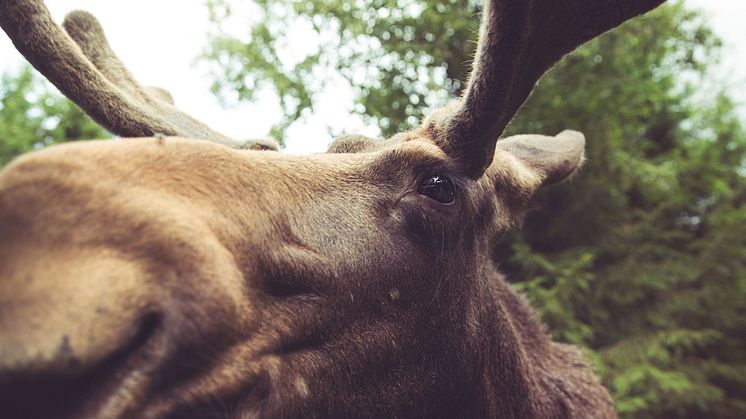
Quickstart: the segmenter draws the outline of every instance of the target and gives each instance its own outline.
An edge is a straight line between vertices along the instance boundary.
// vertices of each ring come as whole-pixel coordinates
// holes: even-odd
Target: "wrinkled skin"
[[[66,417],[422,417],[551,416],[594,409],[602,415],[612,415],[609,398],[574,350],[550,342],[524,303],[497,274],[489,260],[490,244],[520,216],[532,192],[541,184],[549,171],[499,146],[488,172],[476,181],[463,177],[441,150],[416,132],[384,144],[370,142],[355,153],[289,157],[275,152],[239,151],[206,142],[174,138],[92,142],[59,146],[19,158],[0,174],[0,408],[14,417],[29,415]],[[436,174],[454,179],[455,202],[446,205],[417,192],[423,178]],[[572,134],[558,144],[570,144],[575,156],[562,162],[568,175],[582,159],[577,134]]]

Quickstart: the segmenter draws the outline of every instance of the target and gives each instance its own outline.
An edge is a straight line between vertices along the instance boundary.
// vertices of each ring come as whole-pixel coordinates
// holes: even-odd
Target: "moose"
[[[0,25],[28,61],[103,127],[126,139],[80,142],[51,147],[18,158],[0,173],[0,416],[7,418],[129,418],[234,417],[387,418],[503,417],[507,418],[616,417],[611,399],[576,346],[553,342],[526,302],[499,273],[490,257],[493,242],[521,218],[534,191],[569,177],[583,163],[584,135],[565,130],[555,136],[521,135],[497,140],[542,75],[560,58],[587,41],[659,5],[664,0],[485,0],[474,66],[461,99],[427,116],[418,128],[381,141],[351,134],[336,139],[325,154],[302,156],[283,155],[264,142],[230,140],[177,109],[165,91],[140,85],[109,47],[99,23],[86,12],[74,12],[58,27],[41,0],[2,0]]]

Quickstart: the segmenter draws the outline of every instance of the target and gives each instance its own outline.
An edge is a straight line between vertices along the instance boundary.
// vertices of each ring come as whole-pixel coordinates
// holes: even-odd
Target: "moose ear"
[[[555,136],[533,135],[518,135],[509,137],[497,142],[496,149],[509,152],[531,169],[541,178],[541,186],[550,185],[561,181],[573,173],[583,163],[585,140],[583,134],[577,131],[565,130]]]

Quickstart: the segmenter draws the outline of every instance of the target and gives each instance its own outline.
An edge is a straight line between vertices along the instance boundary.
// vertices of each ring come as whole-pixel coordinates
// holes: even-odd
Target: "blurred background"
[[[553,134],[570,127],[584,132],[588,141],[586,166],[570,181],[542,192],[523,226],[495,243],[494,258],[518,289],[526,293],[556,339],[583,346],[614,397],[620,414],[630,418],[746,418],[746,24],[746,4],[739,0],[676,0],[580,48],[544,77],[507,132]],[[134,1],[52,0],[46,2],[58,20],[75,7],[89,10],[100,18],[113,46],[140,81],[171,90],[178,106],[219,130],[239,138],[274,136],[292,153],[322,152],[335,135],[354,132],[381,137],[415,127],[426,112],[447,103],[461,92],[474,49],[482,0],[284,0]],[[60,142],[109,136],[25,64],[4,35],[0,41],[0,167],[19,154]]]

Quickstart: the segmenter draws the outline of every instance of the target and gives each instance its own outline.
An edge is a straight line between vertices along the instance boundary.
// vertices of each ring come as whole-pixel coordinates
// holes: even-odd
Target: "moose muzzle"
[[[198,197],[188,200],[179,193],[162,193],[159,189],[166,182],[187,183],[189,161],[157,178],[148,173],[161,167],[160,159],[172,149],[153,139],[140,144],[141,151],[130,153],[130,144],[118,141],[58,147],[21,158],[0,173],[0,410],[2,417],[15,417],[13,411],[45,417],[85,417],[89,413],[96,418],[105,403],[129,404],[109,396],[127,391],[127,397],[134,398],[146,391],[175,357],[189,358],[187,352],[210,353],[199,342],[219,347],[223,335],[241,340],[241,330],[251,333],[246,321],[253,315],[236,262],[219,232],[228,222],[217,213],[207,218]],[[98,406],[81,409],[82,404],[107,399]],[[251,262],[243,262],[244,271],[251,271]],[[201,187],[199,182],[191,182],[188,188]],[[108,411],[121,411],[120,406],[110,406]],[[80,403],[65,395],[81,396]],[[200,365],[187,359],[184,364]],[[140,178],[131,178],[139,170]]]

